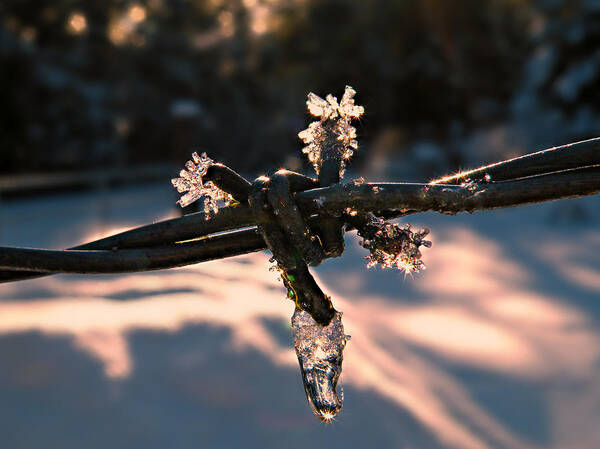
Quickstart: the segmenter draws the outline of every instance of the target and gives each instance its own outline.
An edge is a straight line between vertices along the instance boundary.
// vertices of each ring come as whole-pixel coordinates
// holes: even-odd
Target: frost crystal
[[[408,223],[403,227],[397,224],[391,224],[371,215],[369,222],[359,230],[359,235],[364,239],[360,244],[369,251],[367,269],[380,264],[382,268],[396,268],[408,274],[424,270],[425,266],[421,259],[420,246],[431,247],[431,242],[423,239],[429,234],[428,228],[414,233]]]
[[[204,153],[200,157],[195,151],[192,155],[192,160],[186,162],[185,169],[180,171],[180,178],[174,178],[170,181],[180,194],[186,192],[177,203],[184,208],[203,197],[203,207],[207,220],[211,211],[217,214],[219,200],[224,201],[227,206],[233,199],[229,194],[220,189],[211,181],[203,182],[203,176],[205,176],[208,169],[214,161]]]
[[[345,169],[345,164],[359,147],[356,138],[356,129],[350,125],[351,120],[359,118],[364,112],[364,107],[354,105],[355,90],[351,86],[346,86],[345,91],[339,104],[336,97],[328,94],[325,100],[313,93],[308,93],[307,108],[311,114],[321,119],[309,124],[308,128],[300,132],[298,136],[306,145],[302,151],[307,155],[309,160],[313,165],[317,174],[319,174],[323,159],[336,158],[341,158],[340,171],[340,177],[342,177]]]
[[[304,386],[309,404],[315,415],[323,421],[328,422],[332,421],[342,408],[343,392],[338,396],[336,388],[342,370],[343,352],[347,341],[350,337],[344,334],[341,312],[337,312],[328,326],[321,326],[306,312],[297,307],[292,317],[292,331],[296,352],[299,362]]]

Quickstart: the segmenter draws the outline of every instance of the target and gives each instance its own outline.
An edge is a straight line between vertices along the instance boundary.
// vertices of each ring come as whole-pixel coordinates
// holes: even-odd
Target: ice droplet
[[[342,370],[343,352],[349,336],[345,335],[340,312],[336,312],[332,320],[328,326],[321,326],[306,312],[296,307],[291,320],[295,347],[300,366],[304,386],[309,404],[314,414],[322,421],[329,422],[333,420],[342,408],[343,395],[338,395],[336,388]]]

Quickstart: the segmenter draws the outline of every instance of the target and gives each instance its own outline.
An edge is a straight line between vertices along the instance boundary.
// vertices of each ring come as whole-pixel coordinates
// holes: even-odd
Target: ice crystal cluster
[[[344,332],[341,313],[337,312],[328,326],[320,326],[306,311],[296,308],[291,320],[296,353],[299,361],[303,382],[309,404],[315,415],[321,420],[327,422],[332,421],[342,408],[343,392],[338,396],[336,389],[342,369],[343,351],[349,338]]]
[[[359,231],[359,235],[364,239],[359,243],[370,252],[367,265],[368,269],[379,264],[383,268],[396,268],[408,274],[424,270],[425,266],[421,259],[420,246],[431,247],[431,242],[423,239],[430,233],[426,228],[417,232],[412,232],[410,224],[401,225],[386,222],[379,218],[370,215],[369,222]]]
[[[219,201],[223,201],[227,206],[233,199],[229,194],[220,189],[211,181],[204,181],[203,178],[214,161],[204,153],[200,156],[195,151],[192,155],[192,160],[187,161],[185,165],[185,169],[180,171],[180,178],[174,178],[170,181],[180,194],[186,192],[177,202],[181,207],[185,207],[202,198],[203,198],[203,207],[207,220],[211,211],[217,214]]]
[[[307,108],[312,115],[321,119],[309,124],[308,128],[300,132],[298,136],[306,145],[302,151],[307,155],[317,174],[319,173],[324,159],[339,158],[341,162],[340,167],[340,179],[343,175],[346,161],[350,159],[354,151],[358,149],[358,143],[356,139],[356,129],[350,124],[352,120],[360,117],[364,112],[364,107],[354,105],[355,90],[350,86],[346,86],[345,91],[340,102],[333,95],[329,95],[324,99],[312,93],[308,93]]]

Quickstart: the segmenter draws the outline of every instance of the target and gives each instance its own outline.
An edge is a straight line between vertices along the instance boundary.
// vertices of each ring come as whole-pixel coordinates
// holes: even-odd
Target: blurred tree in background
[[[193,150],[207,150],[212,157],[242,170],[253,171],[276,162],[297,170],[300,144],[296,136],[306,122],[304,103],[308,91],[341,93],[345,84],[354,85],[367,112],[361,143],[375,147],[388,138],[393,152],[425,137],[444,146],[450,166],[462,164],[461,149],[451,144],[472,130],[504,120],[509,102],[519,88],[524,66],[541,39],[552,40],[562,55],[575,51],[581,62],[600,60],[595,49],[599,31],[597,17],[577,18],[578,1],[490,0],[149,0],[135,2],[119,0],[7,0],[0,3],[0,172],[8,173],[132,165],[143,162],[167,162],[181,164]],[[555,87],[555,80],[568,73],[570,62],[559,58],[539,90],[553,92],[561,107],[568,109],[583,102],[595,108],[598,93],[592,90],[599,74],[597,61],[577,94]],[[582,21],[574,38],[564,37],[564,21]]]
[[[600,105],[600,91],[598,87],[600,80],[600,1],[588,1],[579,2],[551,1],[540,2],[540,12],[544,26],[534,40],[544,53],[546,70],[540,72],[541,92],[547,103],[559,108],[567,115],[584,114],[590,109],[597,110]]]

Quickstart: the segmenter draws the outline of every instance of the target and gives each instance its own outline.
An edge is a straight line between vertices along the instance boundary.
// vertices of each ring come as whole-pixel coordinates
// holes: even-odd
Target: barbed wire
[[[0,282],[24,280],[56,273],[123,273],[171,268],[269,249],[290,299],[295,303],[292,331],[308,402],[316,416],[323,421],[332,421],[342,408],[342,399],[337,390],[346,341],[341,316],[328,295],[323,292],[308,269],[328,258],[341,256],[344,250],[344,232],[355,228],[362,239],[361,245],[369,251],[369,264],[411,272],[423,269],[420,247],[429,247],[428,230],[412,231],[409,225],[402,226],[385,220],[427,211],[452,214],[508,207],[600,193],[600,138],[564,145],[445,177],[426,183],[369,183],[361,179],[339,184],[347,162],[358,146],[352,120],[359,117],[365,109],[354,104],[354,90],[347,85],[341,101],[330,95],[323,99],[311,93],[307,105],[310,112],[319,119],[298,135],[308,145],[304,148],[318,175],[317,179],[283,169],[268,177],[261,176],[251,183],[230,168],[195,153],[172,183],[183,196],[178,202],[182,207],[200,199],[205,211],[144,226],[62,251],[30,248],[0,247]],[[223,200],[229,205],[219,209],[218,202]]]
[[[308,218],[309,226],[315,227],[332,217],[346,225],[351,224],[346,211],[371,212],[380,217],[388,219],[431,210],[446,214],[450,214],[516,206],[565,198],[592,195],[600,192],[600,137],[557,147],[489,165],[436,180],[429,183],[371,183],[356,181],[321,188],[318,180],[291,172],[289,180],[294,199],[303,217]],[[266,244],[257,231],[254,216],[247,202],[247,193],[251,184],[232,170],[220,164],[215,164],[207,176],[221,188],[232,193],[239,203],[222,209],[208,220],[201,212],[140,227],[65,250],[50,250],[26,248],[0,247],[0,283],[33,278],[54,273],[124,273],[177,267],[266,249]]]

